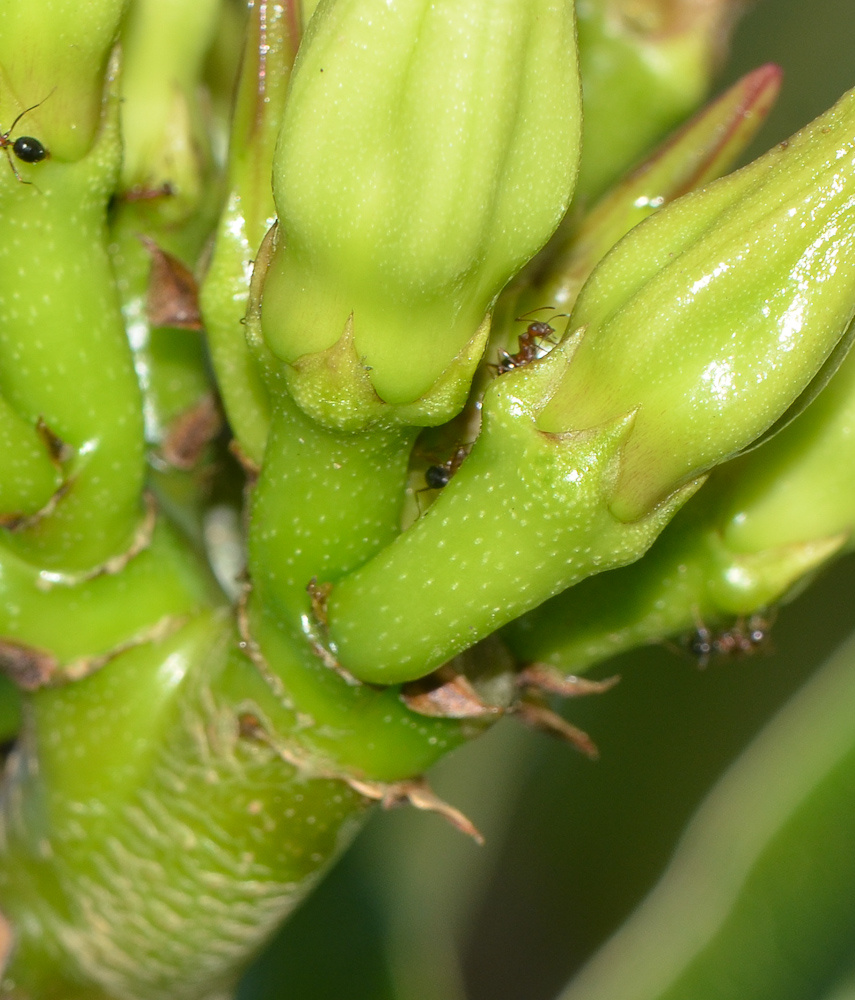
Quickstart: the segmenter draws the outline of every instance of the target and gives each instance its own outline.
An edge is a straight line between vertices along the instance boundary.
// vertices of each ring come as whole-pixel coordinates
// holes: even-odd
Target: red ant
[[[10,151],[22,162],[30,164],[41,162],[49,156],[49,152],[39,139],[29,136],[21,136],[13,141],[10,137],[17,124],[25,115],[39,107],[47,98],[21,112],[14,120],[9,129],[4,132],[0,132],[0,148],[4,151],[13,174],[20,183],[29,184],[33,183],[23,179],[18,172],[12,159]]]
[[[694,633],[689,637],[687,645],[689,650],[697,659],[699,669],[705,668],[712,657],[735,658],[751,655],[768,647],[771,622],[759,614],[752,614],[747,621],[740,617],[731,628],[714,633],[702,622],[697,623]]]
[[[504,350],[500,350],[500,360],[495,366],[497,375],[504,374],[538,359],[547,353],[540,341],[545,341],[554,345],[553,335],[555,331],[552,325],[545,321],[534,321],[529,323],[525,331],[518,337],[518,350],[515,354],[511,354]],[[551,307],[539,307],[521,317],[517,317],[517,322],[521,322],[533,312]],[[568,314],[557,314],[550,318],[555,319]]]

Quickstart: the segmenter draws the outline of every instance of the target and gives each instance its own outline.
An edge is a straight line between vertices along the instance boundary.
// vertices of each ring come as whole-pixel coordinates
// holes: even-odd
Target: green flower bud
[[[516,315],[526,315],[546,303],[563,313],[572,309],[580,290],[596,265],[623,236],[664,205],[727,172],[763,125],[776,100],[781,84],[782,73],[779,67],[769,63],[749,73],[701,111],[600,200],[565,241],[557,246],[549,264],[524,292],[515,309]]]
[[[577,196],[586,199],[598,196],[621,173],[702,102],[743,0],[712,0],[698,4],[697,0],[579,0],[577,6],[584,105],[584,141]]]
[[[510,623],[502,635],[520,661],[546,661],[566,671],[576,673],[607,657],[642,644],[689,632],[701,621],[709,625],[733,615],[750,616],[801,592],[804,581],[826,562],[853,544],[855,525],[855,354],[850,353],[827,387],[798,418],[766,444],[714,472],[704,491],[682,510],[643,559],[616,572],[586,580]]]
[[[373,393],[389,404],[408,404],[421,399],[421,413],[406,416],[409,422],[437,423],[450,418],[448,386],[443,384],[436,403],[428,395],[457,358],[467,358],[456,378],[465,388],[452,396],[457,407],[481,352],[466,349],[479,336],[492,303],[508,278],[543,245],[567,209],[575,180],[580,125],[573,10],[569,0],[439,0],[342,0],[321,5],[312,20],[295,70],[274,166],[274,194],[282,232],[265,280],[262,316],[264,338],[275,356],[289,365],[301,358],[302,371],[283,369],[295,396],[315,400],[313,415],[336,422],[323,406],[329,377],[336,397],[342,360],[338,355],[322,366],[305,361],[343,341],[354,366],[368,372]],[[308,379],[312,389],[295,390],[292,383]]]
[[[127,4],[126,0],[88,0],[83,4],[75,0],[6,0],[2,6],[2,25],[0,39],[3,55],[2,85],[0,89],[0,121],[4,130],[10,128],[15,117],[31,108],[12,137],[22,134],[38,137],[54,158],[66,161],[79,160],[94,142],[101,117],[102,85],[111,51],[117,39],[120,19]]]
[[[132,7],[122,33],[123,64],[121,77],[123,152],[121,187],[132,192],[169,191],[169,196],[154,200],[152,207],[168,222],[185,221],[204,197],[209,146],[199,104],[199,78],[204,57],[214,33],[220,0],[137,0]]]
[[[855,310],[855,182],[855,92],[850,92],[815,122],[744,169],[670,204],[634,230],[604,259],[582,291],[570,322],[573,329],[586,331],[563,384],[541,413],[537,425],[544,431],[582,430],[610,423],[622,414],[635,413],[635,423],[625,446],[611,510],[619,518],[631,520],[650,510],[676,487],[739,452],[766,431],[805,389],[840,339]]]

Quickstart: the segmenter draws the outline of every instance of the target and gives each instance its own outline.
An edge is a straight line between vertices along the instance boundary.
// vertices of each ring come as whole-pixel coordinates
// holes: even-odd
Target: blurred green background
[[[472,818],[488,837],[487,847],[479,848],[436,818],[410,810],[375,815],[359,839],[244,977],[241,1000],[549,1000],[628,914],[658,878],[685,823],[712,784],[763,723],[855,625],[855,558],[838,563],[778,616],[773,630],[774,652],[768,656],[714,664],[700,672],[687,656],[655,646],[601,666],[598,675],[622,674],[622,683],[606,696],[570,703],[567,716],[590,732],[601,748],[602,760],[593,765],[569,749],[507,721],[442,764],[430,778],[438,791]],[[763,62],[778,62],[786,71],[782,98],[750,154],[755,156],[815,117],[855,83],[855,4],[850,0],[764,0],[743,17],[717,90]]]

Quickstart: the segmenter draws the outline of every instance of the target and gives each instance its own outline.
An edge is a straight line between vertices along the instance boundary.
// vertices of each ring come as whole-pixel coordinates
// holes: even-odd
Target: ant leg
[[[689,642],[689,650],[696,657],[698,669],[704,669],[708,666],[711,656],[715,650],[715,645],[713,635],[703,621],[697,607],[692,607],[692,614],[695,621],[695,634]]]
[[[25,180],[19,174],[15,166],[7,146],[4,146],[4,151],[7,157],[8,162],[13,174],[19,183],[31,185],[33,182]]]

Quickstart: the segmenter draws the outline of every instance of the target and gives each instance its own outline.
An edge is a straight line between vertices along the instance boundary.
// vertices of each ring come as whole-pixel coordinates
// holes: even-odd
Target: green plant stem
[[[108,667],[70,685],[39,691],[27,698],[25,729],[3,804],[4,855],[0,867],[0,902],[17,931],[15,952],[3,981],[6,996],[33,999],[161,997],[178,983],[183,997],[201,998],[233,981],[245,961],[313,885],[323,869],[349,840],[370,799],[353,782],[412,777],[464,737],[460,723],[414,716],[393,691],[349,687],[323,666],[296,662],[302,681],[279,695],[241,650],[246,647],[223,612],[201,610],[175,632],[116,654]],[[276,637],[263,645],[269,653],[290,655]]]
[[[68,688],[36,694],[30,703],[26,734],[3,815],[5,852],[0,882],[4,911],[17,925],[16,953],[3,981],[6,996],[35,998],[159,997],[179,986],[183,997],[206,997],[235,978],[245,957],[265,938],[315,881],[319,869],[347,840],[365,800],[336,779],[306,780],[308,774],[284,762],[269,744],[241,736],[237,712],[217,691],[218,678],[237,645],[227,622],[204,614],[170,638],[123,653],[106,670]],[[110,761],[104,760],[103,746],[111,747]],[[38,760],[38,777],[30,765]]]
[[[365,565],[335,585],[329,599],[330,639],[343,665],[361,679],[391,684],[421,677],[513,618],[587,575],[638,559],[699,483],[679,492],[647,517],[628,524],[614,518],[608,508],[616,459],[632,429],[630,416],[585,435],[540,433],[535,422],[541,399],[549,397],[572,355],[573,344],[568,340],[539,364],[501,376],[484,399],[482,431],[466,462],[423,518]],[[418,604],[419,616],[410,612]]]
[[[850,354],[818,398],[792,423],[763,446],[714,472],[706,488],[675,518],[642,562],[582,583],[510,623],[502,634],[520,661],[546,661],[568,672],[581,671],[603,658],[647,642],[659,641],[732,616],[762,612],[800,589],[806,578],[827,560],[851,548],[855,513],[855,454],[855,355]]]
[[[30,168],[31,183],[24,184],[3,173],[0,188],[4,217],[2,258],[0,262],[0,304],[5,318],[0,338],[0,385],[7,400],[32,423],[41,418],[56,436],[76,451],[66,474],[67,490],[52,512],[18,532],[6,532],[3,542],[22,556],[57,571],[90,570],[128,547],[140,522],[140,496],[144,477],[140,397],[106,251],[105,211],[119,164],[118,107],[115,95],[108,101],[98,141],[84,159],[70,165],[49,159]]]
[[[72,585],[51,585],[39,570],[6,551],[0,550],[0,632],[7,639],[50,653],[60,665],[96,659],[135,640],[144,640],[149,632],[167,619],[176,622],[197,613],[201,607],[222,602],[212,578],[200,569],[197,556],[174,528],[160,518],[150,544],[117,574],[104,574]]]
[[[309,612],[310,605],[306,587],[313,577],[320,583],[333,582],[362,564],[399,534],[409,455],[418,429],[404,427],[378,428],[354,435],[327,429],[306,416],[286,395],[276,401],[263,469],[255,491],[250,538],[250,572],[254,586],[265,593],[265,600],[274,600],[293,623]]]
[[[263,470],[255,491],[249,543],[249,572],[253,587],[249,605],[251,632],[270,668],[309,720],[299,738],[335,762],[387,780],[418,772],[441,749],[462,738],[459,722],[415,716],[402,705],[396,689],[378,690],[348,683],[320,659],[316,652],[326,641],[322,624],[316,620],[307,586],[314,577],[318,584],[333,582],[361,565],[398,535],[410,451],[416,432],[414,428],[378,428],[357,435],[324,428],[305,415],[287,396],[276,400]],[[383,733],[402,732],[390,745]]]

